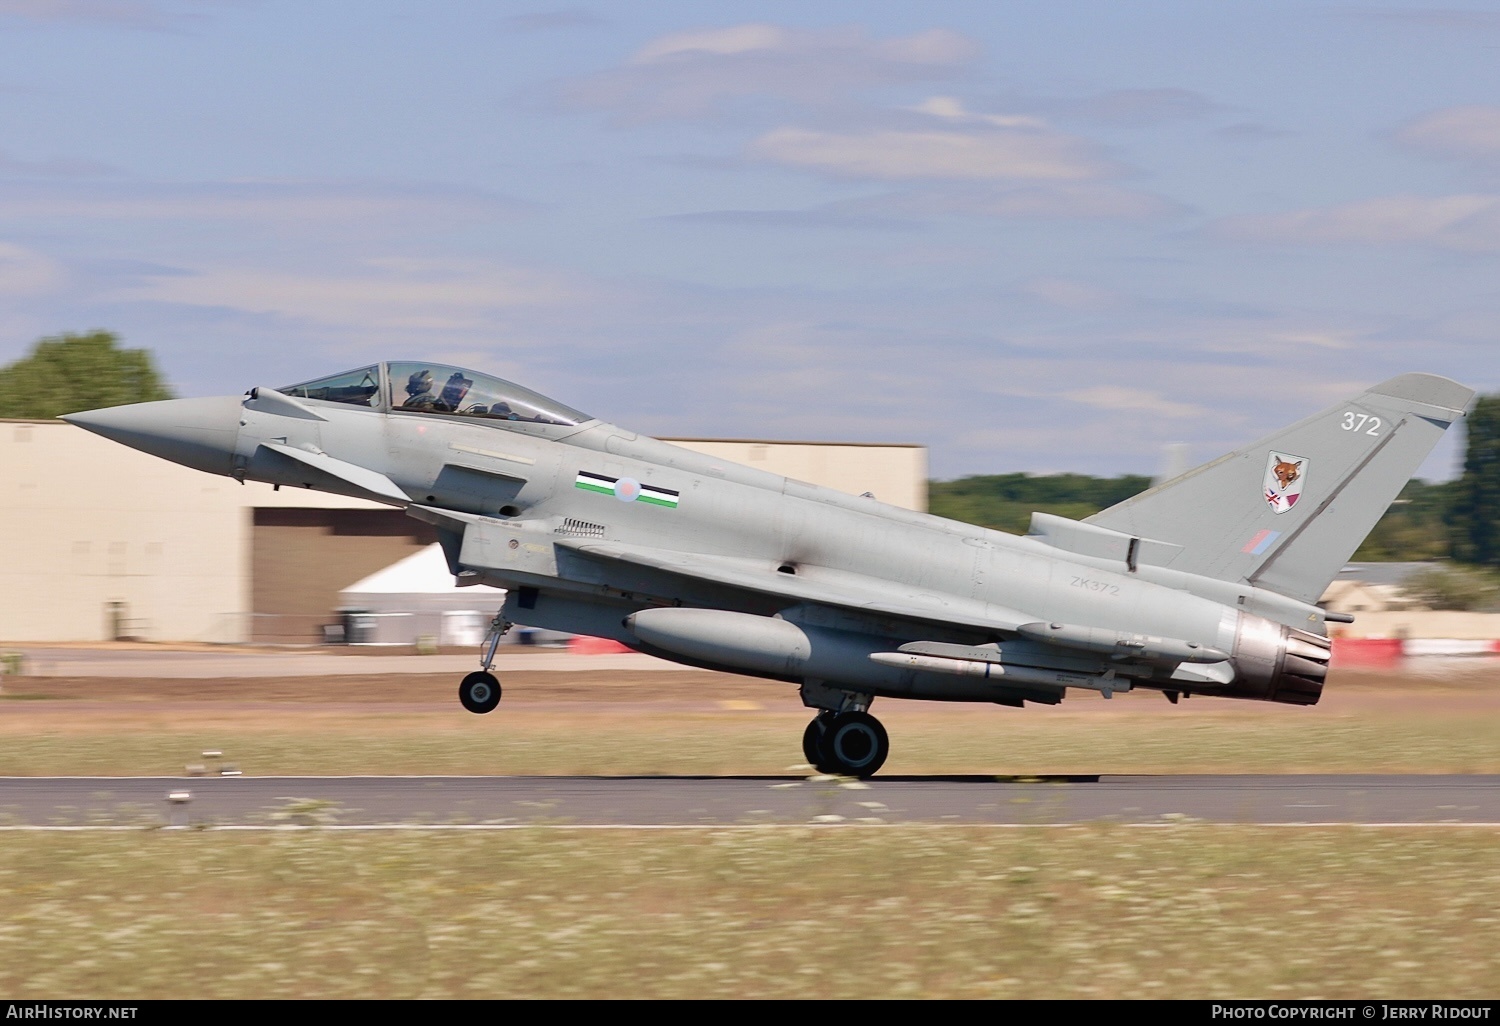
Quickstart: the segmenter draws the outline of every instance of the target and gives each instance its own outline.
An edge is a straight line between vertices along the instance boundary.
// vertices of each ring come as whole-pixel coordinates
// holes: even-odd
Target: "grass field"
[[[808,715],[789,686],[706,673],[600,675],[538,673],[506,675],[506,699],[494,714],[474,717],[457,707],[455,682],[445,676],[201,681],[9,679],[0,698],[0,775],[178,775],[206,749],[217,749],[249,774],[666,774],[781,773],[801,763],[800,736]],[[1450,679],[1412,681],[1374,674],[1337,676],[1319,706],[1308,708],[1198,698],[1173,707],[1155,693],[1071,698],[1060,707],[1013,708],[885,701],[875,704],[893,739],[887,774],[957,773],[1040,774],[1231,772],[1500,772],[1500,674],[1475,673]]]
[[[985,829],[916,827],[794,828],[697,832],[532,830],[497,833],[259,833],[4,834],[0,840],[0,986],[7,997],[822,997],[1493,998],[1500,989],[1500,847],[1492,830],[1279,830],[1188,824],[1164,828]]]
[[[545,827],[500,832],[286,831],[0,832],[0,992],[10,997],[835,997],[1493,998],[1500,993],[1500,834],[1485,828],[1262,828],[1183,823],[1153,828],[1116,826],[998,829],[958,826],[868,826],[594,831]],[[798,739],[807,716],[790,688],[710,674],[511,674],[500,711],[481,718],[460,711],[448,677],[187,681],[7,679],[0,694],[0,775],[176,774],[211,747],[248,773],[784,774],[801,761]],[[1342,673],[1314,709],[1195,699],[1172,708],[1156,694],[1070,700],[1060,708],[1019,709],[878,703],[896,745],[887,773],[1500,772],[1500,675],[1483,672],[1439,680]]]

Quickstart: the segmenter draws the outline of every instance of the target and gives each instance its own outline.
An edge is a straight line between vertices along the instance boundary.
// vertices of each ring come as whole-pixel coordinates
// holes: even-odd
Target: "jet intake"
[[[276,484],[303,485],[321,490],[403,505],[410,503],[410,497],[385,475],[345,461],[339,460],[320,452],[312,452],[273,442],[262,442],[255,450],[246,468],[250,478]]]

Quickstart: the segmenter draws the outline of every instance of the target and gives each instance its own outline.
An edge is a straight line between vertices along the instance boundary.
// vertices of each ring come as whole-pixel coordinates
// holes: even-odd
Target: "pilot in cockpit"
[[[438,400],[433,394],[433,380],[430,370],[422,369],[410,374],[406,388],[408,397],[403,404],[403,408],[424,409],[429,409],[434,407]]]

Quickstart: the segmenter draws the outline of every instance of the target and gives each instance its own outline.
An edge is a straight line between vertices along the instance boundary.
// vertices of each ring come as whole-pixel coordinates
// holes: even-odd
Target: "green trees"
[[[1453,557],[1462,562],[1500,567],[1500,395],[1481,396],[1466,422],[1468,441],[1463,475],[1455,484],[1455,494],[1446,518]]]
[[[117,336],[110,331],[97,330],[84,334],[65,333],[40,339],[26,357],[0,369],[0,418],[46,419],[69,413],[124,404],[173,398],[145,349],[120,349]]]
[[[1061,474],[1041,476],[1015,473],[969,477],[947,482],[934,481],[929,483],[929,510],[936,515],[1010,533],[1025,534],[1034,510],[1080,520],[1148,488],[1151,478],[1138,475],[1128,475],[1107,479],[1078,474]]]
[[[1429,483],[1413,478],[1406,486],[1353,556],[1354,561],[1424,561],[1449,558],[1451,551],[1448,531],[1444,522],[1451,509],[1458,482]]]
[[[1422,605],[1432,609],[1468,611],[1492,611],[1500,600],[1500,574],[1483,568],[1442,563],[1404,579],[1401,587],[1406,594],[1417,599]]]

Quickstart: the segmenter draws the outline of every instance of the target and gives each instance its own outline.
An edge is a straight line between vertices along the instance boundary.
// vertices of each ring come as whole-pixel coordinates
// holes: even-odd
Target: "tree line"
[[[116,334],[102,329],[79,334],[67,333],[40,339],[24,358],[0,368],[0,418],[49,419],[76,412],[125,404],[173,398],[147,350],[121,348]]]

